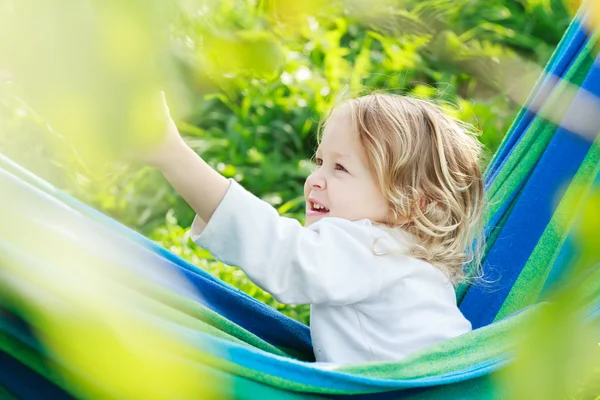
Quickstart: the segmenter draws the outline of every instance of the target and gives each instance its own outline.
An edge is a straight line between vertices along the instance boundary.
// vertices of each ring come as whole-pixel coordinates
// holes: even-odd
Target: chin
[[[327,216],[306,216],[305,221],[305,227],[307,227]]]

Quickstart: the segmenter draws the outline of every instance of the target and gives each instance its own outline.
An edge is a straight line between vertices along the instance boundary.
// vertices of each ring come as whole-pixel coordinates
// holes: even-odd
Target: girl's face
[[[316,153],[316,169],[306,180],[304,188],[304,194],[306,202],[306,227],[325,217],[337,217],[353,221],[368,219],[374,222],[383,222],[387,220],[389,211],[389,206],[367,164],[366,154],[360,143],[352,125],[350,115],[344,106],[333,112],[328,121],[323,133],[322,141]]]

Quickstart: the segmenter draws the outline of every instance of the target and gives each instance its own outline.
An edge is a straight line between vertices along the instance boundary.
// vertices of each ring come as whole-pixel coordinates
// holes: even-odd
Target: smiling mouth
[[[331,211],[327,208],[319,204],[309,201],[309,206],[306,212],[310,215],[314,215],[325,214]]]

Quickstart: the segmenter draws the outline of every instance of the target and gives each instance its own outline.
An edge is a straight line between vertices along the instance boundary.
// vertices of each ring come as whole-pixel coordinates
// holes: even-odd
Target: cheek
[[[389,217],[391,209],[388,200],[380,193],[378,193],[377,208],[378,219],[383,220],[387,220]]]
[[[367,189],[365,189],[365,193],[369,193],[365,198],[371,211],[376,217],[381,218],[386,217],[389,210],[389,204],[387,200],[381,192],[379,188],[373,185],[372,185]]]
[[[371,210],[373,209],[373,197],[365,186],[366,185],[340,185],[335,192],[335,200],[337,208],[345,213],[355,217],[362,217]],[[333,195],[330,192],[330,197]]]

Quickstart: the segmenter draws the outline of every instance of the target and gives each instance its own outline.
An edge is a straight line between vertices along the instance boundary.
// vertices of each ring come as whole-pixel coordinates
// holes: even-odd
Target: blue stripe
[[[3,351],[0,351],[0,385],[16,397],[16,398],[26,400],[37,400],[41,398],[48,399],[72,399],[73,397],[41,375]],[[20,342],[25,341],[32,345],[36,343],[28,328],[21,320],[17,320],[15,316],[5,311],[0,306],[0,329],[12,336],[17,335],[24,339],[19,339]]]
[[[69,199],[84,216],[70,208],[56,199],[7,172],[0,169],[0,174],[6,178],[4,185],[11,184],[20,190],[22,195],[30,199],[20,203],[24,209],[35,202],[42,204],[47,215],[51,215],[64,226],[68,226],[71,222],[80,224],[82,232],[92,232],[96,240],[114,243],[115,248],[123,248],[122,254],[138,254],[145,251],[148,258],[153,258],[156,264],[176,274],[183,275],[195,290],[191,291],[181,286],[175,286],[160,275],[151,275],[152,270],[143,265],[124,265],[125,268],[132,269],[168,289],[202,304],[273,345],[293,349],[310,357],[312,353],[312,347],[309,328],[238,290],[217,280],[193,265],[162,248],[126,227],[73,199]],[[99,252],[101,248],[95,243],[85,243],[91,254]],[[114,231],[107,228],[114,228],[125,237],[114,236]],[[95,223],[88,220],[89,214],[94,214]],[[2,197],[0,203],[7,201],[8,197]],[[111,255],[97,254],[98,257],[107,257]],[[115,257],[114,262],[124,262]],[[18,213],[24,210],[14,210]]]
[[[439,376],[408,380],[378,379],[362,377],[341,372],[320,370],[311,364],[298,362],[281,357],[274,356],[264,352],[228,342],[211,336],[164,321],[163,326],[170,325],[177,333],[186,335],[197,343],[199,351],[207,351],[217,357],[265,374],[274,376],[303,384],[312,385],[337,391],[366,392],[376,390],[385,390],[415,387],[428,387],[434,385],[460,382],[488,374],[500,368],[507,360],[504,356],[496,359],[485,360],[471,368]]]
[[[274,398],[284,400],[306,398],[322,398],[322,396],[307,395],[302,393],[297,394],[239,377],[234,378],[225,372],[206,365],[196,364],[198,375],[208,382],[226,382],[227,384],[212,388],[208,384],[206,389],[216,391],[210,398],[238,398],[241,393],[251,393],[253,398]],[[18,399],[72,399],[71,395],[14,358],[0,351],[0,382],[2,382],[2,368],[6,367],[6,376],[10,381],[9,386],[11,390],[18,394]],[[13,319],[7,318],[7,314],[0,314],[0,330],[6,333],[25,346],[42,357],[42,362],[47,362],[50,369],[51,355],[46,353],[37,340],[21,324],[15,324]],[[75,370],[60,360],[51,360],[79,378],[85,380],[90,387],[105,389],[109,398],[118,398],[118,394],[110,393],[110,388],[98,387],[101,382],[95,381],[93,377],[86,376],[85,371]],[[198,340],[198,335],[193,339]]]
[[[191,344],[199,354],[210,354],[221,360],[245,367],[253,371],[260,371],[261,375],[269,375],[300,384],[310,385],[334,391],[364,392],[412,387],[420,387],[458,382],[487,374],[499,368],[507,362],[506,354],[479,362],[466,369],[449,372],[438,376],[407,380],[381,379],[364,377],[343,372],[324,370],[312,363],[302,362],[274,355],[248,346],[230,342],[162,318],[158,315],[148,314],[143,311],[128,309],[128,312],[138,313],[150,323],[156,325],[157,329],[166,330],[170,336],[182,342]],[[52,265],[34,255],[20,252],[19,249],[3,246],[3,254],[10,259],[16,257],[24,261],[23,268],[39,268],[47,273],[56,269],[60,270],[60,266]],[[40,349],[29,334],[5,318],[0,318],[0,328],[29,346]],[[37,330],[43,329],[44,325],[36,326]],[[516,312],[511,318],[521,314]],[[222,370],[228,371],[227,365]],[[488,329],[494,329],[491,325]]]
[[[560,127],[520,194],[518,201],[486,261],[486,269],[501,274],[502,283],[494,292],[475,286],[467,293],[461,307],[475,327],[486,325],[493,320],[552,215],[555,207],[554,202],[576,171],[590,146],[590,142]],[[125,246],[138,250],[142,247],[155,253],[157,262],[183,274],[203,296],[196,296],[189,292],[180,293],[204,304],[261,337],[272,343],[310,351],[310,339],[307,327],[285,317],[248,296],[221,282],[143,237],[59,191],[52,188],[51,192],[60,200],[83,212],[84,216],[78,215],[54,199],[21,182],[22,188],[67,219],[83,220],[90,225],[85,216],[91,216],[103,226],[91,226],[101,236],[109,236],[116,231],[123,237],[110,239],[130,241]],[[174,333],[187,337],[197,345],[199,351],[207,352],[222,360],[265,374],[301,384],[315,386],[329,390],[367,393],[375,391],[423,387],[463,382],[487,375],[505,365],[511,359],[508,354],[480,362],[472,367],[438,376],[407,380],[379,379],[320,369],[309,363],[299,362],[227,341],[168,322],[160,320],[161,326],[172,329]],[[46,389],[45,385],[53,386],[35,373],[5,354],[0,352],[0,383],[11,391],[22,390],[23,398],[29,395],[25,389],[37,385],[50,395],[60,395],[60,389],[53,387]],[[585,35],[577,24],[576,29],[564,39],[566,44],[559,50],[563,53],[547,69],[561,77],[585,42]],[[493,166],[489,170],[486,183],[493,178],[536,115],[529,110],[516,125]],[[582,86],[595,93],[600,89],[600,75],[595,67]],[[592,316],[600,315],[600,304],[591,310]],[[103,227],[109,227],[112,232],[107,232]],[[13,174],[4,173],[11,179]],[[564,259],[569,257],[566,249]]]
[[[460,306],[464,314],[472,323],[475,328],[486,325],[494,319],[531,254],[554,212],[556,200],[577,171],[590,146],[590,142],[561,128],[552,140],[550,145],[542,157],[532,176],[523,189],[522,193],[489,253],[484,263],[484,270],[489,281],[501,280],[491,291],[487,288],[475,285],[469,289]]]
[[[23,400],[37,400],[41,399],[56,400],[68,400],[73,399],[73,397],[29,368],[0,350],[0,385],[17,398]]]
[[[569,235],[566,239],[554,264],[548,276],[541,294],[540,295],[540,300],[544,300],[546,296],[552,293],[554,288],[572,271],[577,254],[576,249],[577,239],[573,238],[575,228],[582,223],[581,216],[577,216],[573,226]],[[600,190],[600,172],[592,184],[593,190]]]
[[[537,113],[526,108],[528,104],[539,104],[550,92],[554,88],[553,84],[557,78],[563,78],[571,65],[579,53],[583,50],[589,39],[585,30],[575,18],[551,58],[551,63],[545,67],[545,74],[540,77],[536,83],[529,98],[524,106],[525,109],[519,119],[513,123],[502,144],[494,158],[494,162],[489,166],[485,176],[486,189],[493,182],[509,157],[515,147],[529,128]]]
[[[592,142],[561,127],[556,132],[523,189],[515,206],[500,233],[494,245],[490,250],[484,263],[484,269],[489,280],[500,280],[492,290],[478,285],[471,286],[461,304],[461,309],[476,329],[493,321],[552,216],[559,199],[577,171],[590,148]],[[596,62],[590,70],[583,84],[582,88],[597,96],[600,94],[600,71]],[[569,118],[581,110],[571,106],[564,117]],[[581,104],[582,91],[574,99],[573,104]],[[600,115],[596,114],[587,118],[598,118],[597,126],[600,126]]]
[[[262,375],[269,375],[300,384],[309,385],[333,391],[347,391],[359,393],[415,387],[426,387],[438,384],[448,384],[467,380],[488,374],[506,364],[508,357],[504,355],[483,361],[468,368],[449,372],[439,376],[405,380],[383,379],[365,377],[341,372],[320,369],[312,363],[301,362],[277,356],[246,346],[224,340],[196,330],[179,325],[152,315],[146,315],[151,323],[156,323],[162,330],[166,329],[175,337],[194,346],[198,354],[208,354],[244,367],[254,371],[260,371]],[[0,319],[0,330],[14,337],[27,346],[42,353],[43,351],[33,337],[12,321],[4,316]],[[26,379],[18,375],[16,381],[32,383],[35,376],[31,376]],[[36,326],[36,329],[43,329],[43,326]],[[222,370],[227,371],[225,366]]]
[[[596,302],[589,310],[586,316],[588,321],[594,321],[600,319],[600,302]]]
[[[300,362],[269,354],[253,348],[234,343],[166,321],[156,319],[162,329],[169,329],[177,337],[195,346],[199,354],[207,354],[249,369],[253,371],[260,371],[263,376],[272,376],[302,385],[307,385],[334,392],[369,393],[378,391],[432,386],[442,384],[449,384],[466,381],[477,377],[484,376],[506,365],[510,359],[509,355],[504,355],[483,361],[468,368],[449,372],[443,375],[406,380],[384,379],[373,378],[317,368],[313,363]],[[18,337],[24,344],[34,349],[38,347],[35,343],[25,337],[0,318],[0,329],[14,337]],[[33,382],[19,376],[17,381]],[[227,365],[217,368],[228,372]],[[35,379],[34,376],[27,379]]]

